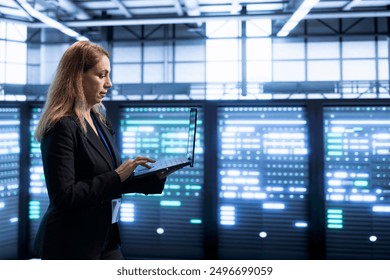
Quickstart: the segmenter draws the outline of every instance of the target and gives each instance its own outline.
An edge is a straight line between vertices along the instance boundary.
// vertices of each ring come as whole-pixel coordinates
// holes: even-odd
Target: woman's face
[[[109,75],[111,70],[110,66],[110,62],[107,56],[103,55],[100,60],[94,67],[83,73],[83,88],[87,104],[91,107],[98,103],[100,103],[107,93],[107,91],[112,85]]]

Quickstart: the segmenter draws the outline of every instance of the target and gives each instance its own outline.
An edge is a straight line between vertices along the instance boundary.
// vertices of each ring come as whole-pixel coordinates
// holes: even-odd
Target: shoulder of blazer
[[[63,130],[68,130],[73,134],[77,133],[84,134],[81,127],[78,123],[76,117],[70,116],[64,116],[55,123],[45,134],[43,138],[45,138],[49,136],[54,132],[59,130],[63,132]]]

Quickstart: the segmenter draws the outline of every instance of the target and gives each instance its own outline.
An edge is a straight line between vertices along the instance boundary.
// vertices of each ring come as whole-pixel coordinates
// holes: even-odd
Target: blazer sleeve
[[[152,175],[139,178],[135,178],[132,174],[128,179],[123,182],[123,193],[141,193],[146,195],[151,194],[161,194],[163,191],[166,180],[166,178],[162,179],[158,179],[157,175]]]
[[[114,171],[110,171],[100,174],[94,176],[83,180],[76,180],[75,162],[77,159],[76,151],[78,143],[76,138],[82,134],[78,129],[77,124],[70,118],[62,118],[43,138],[41,144],[42,158],[46,183],[51,203],[56,209],[71,209],[89,205],[99,204],[120,196],[122,192],[122,186],[119,175]]]

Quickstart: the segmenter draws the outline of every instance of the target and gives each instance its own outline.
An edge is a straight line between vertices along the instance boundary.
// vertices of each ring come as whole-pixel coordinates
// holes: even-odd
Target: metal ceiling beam
[[[241,2],[240,0],[231,0],[231,8],[230,13],[233,15],[238,14],[240,13],[242,9]]]
[[[182,8],[180,0],[174,0],[174,6],[176,10],[178,16],[183,16],[184,12]]]
[[[283,10],[285,12],[290,12],[290,13],[295,11],[304,1],[305,0],[289,0],[287,4],[287,6],[286,4]]]
[[[126,6],[125,6],[121,0],[112,0],[118,7],[120,11],[124,14],[126,18],[132,18],[132,15]]]
[[[86,12],[82,9],[72,2],[72,0],[58,0],[59,4],[59,6],[70,14],[75,16],[78,20],[87,20],[91,19],[91,16]]]
[[[184,0],[184,4],[186,8],[187,15],[192,17],[196,17],[200,15],[202,13],[200,13],[198,0]]]
[[[343,9],[345,11],[351,10],[353,8],[358,4],[363,1],[361,0],[353,0],[349,2]]]
[[[286,19],[290,17],[292,13],[279,13],[270,15],[268,14],[233,15],[215,16],[184,17],[177,17],[149,18],[115,19],[97,20],[99,19],[80,21],[66,21],[62,23],[70,27],[83,27],[106,26],[120,26],[149,25],[172,24],[183,24],[204,22],[216,20],[231,20],[246,21],[258,19],[270,19],[274,20],[281,19]],[[390,11],[366,12],[334,12],[326,13],[324,12],[308,14],[304,20],[325,19],[357,18],[367,18],[390,17]],[[48,27],[44,24],[40,23],[27,23],[28,26],[32,28],[43,28]]]
[[[385,17],[389,17],[390,15],[390,11],[371,11],[367,12],[363,11],[356,11],[354,12],[333,12],[327,13],[325,12],[311,13],[306,16],[305,19],[327,19],[358,18],[370,18]]]
[[[36,19],[34,18],[24,9],[23,8],[16,0],[17,8],[18,10],[22,11],[27,19],[25,20],[21,20],[23,21],[27,21],[25,22],[30,21],[32,22]],[[19,22],[19,20],[15,19],[10,19],[9,23],[10,21],[10,24],[12,20],[14,22]],[[6,14],[0,13],[0,17],[3,18],[4,14],[6,17]],[[13,7],[8,7],[9,9],[13,9]]]

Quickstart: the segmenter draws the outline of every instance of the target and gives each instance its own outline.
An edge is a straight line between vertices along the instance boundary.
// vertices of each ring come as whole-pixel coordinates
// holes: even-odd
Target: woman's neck
[[[88,108],[84,111],[83,116],[84,114],[84,118],[88,118],[86,119],[90,118],[91,113],[92,111],[92,107]]]

